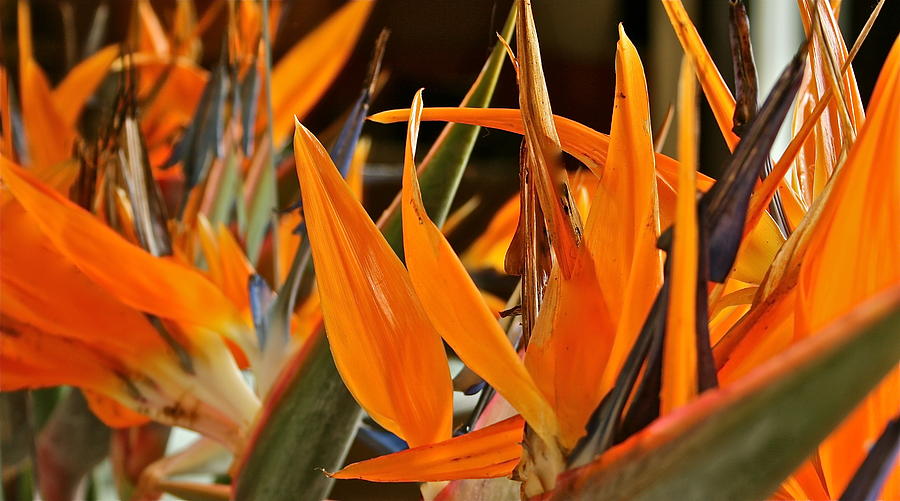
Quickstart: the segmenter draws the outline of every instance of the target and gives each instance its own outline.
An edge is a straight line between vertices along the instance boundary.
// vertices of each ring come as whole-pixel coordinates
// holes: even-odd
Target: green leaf
[[[327,495],[334,480],[325,476],[320,469],[332,471],[339,469],[355,434],[362,412],[344,385],[334,365],[325,336],[320,331],[289,364],[269,396],[265,412],[257,426],[257,434],[249,445],[246,460],[235,483],[235,499],[250,501],[306,500],[319,501]]]
[[[695,402],[669,417],[663,419],[587,466],[561,475],[556,490],[543,496],[542,500],[693,500],[726,499],[735,501],[765,499],[805,460],[814,449],[854,408],[900,360],[900,289],[898,285],[862,305],[815,336],[805,340],[727,388],[708,392]]]
[[[419,181],[424,204],[427,214],[438,227],[442,226],[446,219],[456,192],[481,128],[477,126],[454,123],[448,123],[420,166]],[[504,46],[497,42],[479,75],[460,105],[464,107],[485,108],[489,106],[506,54]],[[380,221],[383,234],[397,255],[403,258],[402,230],[398,196]],[[514,3],[500,34],[506,40],[511,39],[515,25],[516,12]]]
[[[263,10],[262,14],[264,58],[265,70],[264,76],[267,113],[267,123],[265,138],[267,148],[266,157],[266,162],[262,169],[249,205],[246,233],[246,246],[247,256],[251,263],[256,264],[273,214],[277,207],[278,201],[277,197],[275,156],[276,152],[273,136],[273,124],[274,116],[272,108],[272,74],[271,65],[272,59],[269,20],[269,0],[263,0]]]

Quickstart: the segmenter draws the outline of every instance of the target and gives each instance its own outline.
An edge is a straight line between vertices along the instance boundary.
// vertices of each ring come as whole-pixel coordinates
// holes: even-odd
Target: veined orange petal
[[[3,299],[0,303],[0,315],[16,322],[18,331],[26,328],[36,332],[35,342],[24,339],[31,364],[39,363],[40,371],[57,377],[57,383],[84,386],[109,394],[110,389],[98,387],[97,382],[79,379],[78,366],[53,360],[53,352],[43,353],[43,343],[57,343],[64,354],[66,345],[76,345],[95,353],[87,358],[112,372],[118,399],[133,398],[128,403],[134,408],[142,403],[127,391],[130,385],[146,386],[152,394],[165,394],[166,400],[155,409],[174,403],[186,392],[215,405],[232,421],[251,420],[259,403],[242,380],[221,339],[217,336],[187,336],[178,329],[169,328],[164,335],[152,325],[144,314],[123,304],[88,277],[55,248],[51,240],[18,202],[10,201],[2,205],[2,230],[4,238],[0,239],[0,264]]]
[[[832,180],[831,192],[811,236],[808,250],[801,266],[797,300],[795,338],[805,337],[879,292],[900,283],[900,195],[900,144],[895,139],[900,136],[900,121],[896,112],[900,107],[900,38],[897,38],[885,63],[869,104],[868,117],[851,148],[846,162]],[[866,454],[864,445],[875,439],[900,405],[900,370],[896,370],[876,392],[819,449],[830,492],[841,492]],[[900,496],[900,490],[885,493],[886,498]],[[889,488],[900,488],[900,484],[894,479]]]
[[[106,76],[109,69],[115,59],[119,55],[119,46],[112,45],[102,49],[72,68],[61,83],[52,92],[52,98],[61,118],[67,126],[74,127],[84,105]]]
[[[686,55],[690,56],[698,79],[721,132],[729,148],[733,151],[739,140],[732,130],[732,120],[735,107],[735,100],[727,86],[684,8],[681,0],[663,0],[662,2],[672,25]]]
[[[747,282],[760,283],[769,264],[784,240],[771,217],[765,215],[744,241],[735,264],[734,277]],[[607,161],[608,137],[583,125],[563,117],[555,116],[554,120],[558,129],[562,148],[582,162],[601,178]],[[422,120],[450,121],[494,128],[522,134],[523,130],[520,113],[516,109],[448,108],[424,108]],[[677,183],[678,166],[676,161],[662,154],[656,154],[657,190],[659,201],[661,228],[671,223],[675,205],[674,187]],[[370,117],[374,122],[388,123],[408,120],[409,109],[383,111]],[[784,194],[783,201],[791,221],[799,220],[805,211],[793,204],[797,201],[792,195]],[[714,181],[701,173],[696,173],[697,189],[707,191]]]
[[[272,69],[271,80],[271,102],[274,115],[272,119],[273,141],[276,146],[282,144],[288,137],[295,116],[302,118],[311,110],[337,76],[352,52],[361,31],[375,2],[371,0],[352,0],[331,16],[290,50]],[[266,114],[261,114],[259,128],[264,122]]]
[[[603,176],[603,170],[606,166],[609,143],[609,136],[565,117],[554,115],[553,119],[558,132],[562,149],[583,163],[599,177]],[[520,111],[516,109],[498,108],[433,107],[423,109],[422,121],[444,121],[476,125],[503,130],[522,135],[524,130]],[[678,168],[676,160],[657,152],[655,161],[658,175],[672,186],[677,185]],[[369,117],[370,120],[380,123],[392,123],[409,120],[409,109],[397,109],[380,112]],[[702,174],[698,174],[698,189],[705,191],[712,185],[714,180]]]
[[[423,204],[416,174],[415,153],[422,103],[420,89],[416,94],[411,108],[413,112],[408,128],[405,152],[402,197],[402,221],[405,258],[411,282],[432,324],[467,366],[481,376],[508,400],[542,438],[552,443],[558,433],[558,427],[554,412],[537,387],[479,291],[440,230],[428,217]]]
[[[613,341],[614,329],[601,292],[590,254],[585,251],[578,253],[572,275],[567,279],[563,277],[558,266],[554,265],[551,271],[540,312],[526,352],[525,364],[538,386],[556,411],[561,431],[561,445],[570,449],[585,432],[585,425],[605,393],[600,383]]]
[[[489,426],[439,443],[418,447],[352,464],[330,476],[340,479],[361,479],[379,482],[421,482],[476,478],[491,478],[509,476],[521,458],[524,420],[518,415]]]
[[[336,365],[349,390],[367,411],[383,426],[403,438],[413,447],[441,441],[450,437],[452,405],[449,371],[443,346],[413,290],[405,269],[341,177],[324,148],[309,131],[297,122],[294,149],[305,215],[327,334]]]
[[[3,300],[0,304],[0,310],[5,315],[55,335],[74,339],[119,354],[124,359],[138,361],[143,357],[161,354],[168,350],[163,340],[140,313],[123,305],[91,281],[57,251],[20,204],[14,200],[3,204],[0,225],[3,235],[0,239],[0,281],[3,291]],[[97,322],[98,315],[102,316],[104,322]],[[127,332],[129,336],[122,336],[121,332]]]
[[[662,281],[662,256],[656,245],[660,227],[654,147],[650,128],[649,101],[643,67],[639,56],[620,23],[616,57],[616,87],[607,163],[592,201],[585,232],[585,241],[592,254],[599,283],[616,330],[612,348],[605,370],[602,385],[605,391],[611,388],[647,316]]]
[[[697,324],[696,311],[699,244],[696,195],[693,189],[697,160],[697,142],[698,126],[695,82],[690,67],[690,56],[686,56],[682,61],[679,85],[678,151],[681,171],[678,187],[678,195],[670,267],[670,285],[662,368],[662,379],[660,395],[660,412],[665,415],[686,404],[697,395]]]
[[[170,259],[156,257],[127,241],[84,210],[37,180],[28,172],[0,156],[0,173],[5,184],[56,248],[93,281],[131,307],[195,327],[207,329],[230,338],[249,353],[255,352],[255,339],[235,306],[213,285],[197,271],[181,265]]]

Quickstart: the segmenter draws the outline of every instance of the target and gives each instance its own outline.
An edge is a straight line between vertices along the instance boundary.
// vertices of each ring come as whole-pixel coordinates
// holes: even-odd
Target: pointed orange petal
[[[234,304],[242,309],[249,308],[248,284],[249,278],[256,271],[247,259],[243,251],[231,233],[221,222],[214,230],[206,217],[201,214],[198,218],[198,227],[197,231],[207,264],[209,268],[209,275],[211,279]]]
[[[429,318],[438,331],[468,367],[480,375],[516,408],[536,432],[548,441],[554,440],[558,430],[554,412],[538,389],[475,285],[440,230],[428,217],[422,202],[416,175],[415,152],[422,103],[420,90],[416,94],[412,107],[413,112],[408,129],[404,167],[402,198],[402,220],[405,257],[411,281]]]
[[[53,101],[62,119],[67,126],[74,127],[84,105],[106,76],[109,69],[115,59],[119,55],[119,46],[112,45],[102,49],[77,65],[67,74],[65,78],[52,92]]]
[[[803,338],[818,330],[871,296],[900,283],[900,192],[900,144],[895,139],[900,136],[900,121],[896,112],[900,107],[900,38],[897,38],[885,63],[869,104],[868,116],[855,141],[844,164],[831,181],[831,191],[811,236],[808,250],[801,266],[797,299],[795,337]],[[900,405],[900,379],[894,373],[863,407],[856,411],[821,448],[822,464],[832,492],[841,492],[867,451],[859,444],[872,443]]]
[[[5,184],[41,230],[59,251],[93,281],[131,307],[192,326],[204,328],[229,337],[251,353],[255,350],[255,339],[237,310],[217,288],[195,270],[183,266],[168,258],[159,258],[128,242],[89,213],[38,181],[28,172],[4,158],[0,158],[0,173]]]
[[[439,443],[423,446],[352,464],[330,476],[340,479],[361,479],[379,482],[422,482],[477,478],[492,478],[510,475],[521,457],[521,444],[524,421],[520,416],[515,416],[498,423]]]
[[[336,365],[348,388],[374,419],[415,447],[448,439],[451,431],[452,393],[447,362],[441,341],[415,295],[405,269],[341,177],[327,153],[315,137],[297,122],[294,149],[305,214],[327,333]]]
[[[593,197],[585,231],[585,240],[592,253],[599,282],[616,327],[615,341],[604,374],[604,390],[611,387],[651,307],[662,280],[662,256],[656,245],[660,226],[653,138],[649,129],[650,119],[646,82],[640,57],[620,24],[616,60],[616,87],[607,163],[598,188]]]
[[[540,312],[526,352],[525,363],[533,378],[556,411],[561,431],[561,444],[570,449],[585,432],[585,424],[603,397],[604,391],[600,383],[613,341],[614,329],[599,286],[591,257],[587,252],[580,252],[575,262],[576,266],[570,278],[565,279],[556,264],[551,270]]]
[[[681,0],[663,0],[663,4],[678,38],[686,55],[689,55],[706,98],[710,105],[720,130],[729,148],[733,150],[740,139],[732,131],[732,119],[735,107],[735,100],[727,86],[684,8]]]
[[[574,156],[594,172],[598,177],[602,177],[606,165],[609,145],[609,136],[570,119],[554,115],[553,119],[558,132],[561,146],[564,151]],[[520,111],[516,109],[496,108],[433,107],[423,109],[422,121],[444,121],[477,125],[506,131],[522,135],[524,130]],[[677,184],[678,170],[677,162],[668,156],[658,153],[655,160],[658,175],[673,186]],[[370,120],[380,123],[391,123],[409,120],[409,109],[398,109],[381,112],[370,116]],[[698,173],[698,189],[705,191],[712,185],[713,179]]]
[[[686,56],[682,63],[679,91],[678,149],[681,170],[680,174],[670,273],[671,281],[662,367],[662,387],[660,392],[661,414],[667,414],[689,402],[697,393],[696,308],[698,260],[698,248],[697,198],[693,189],[697,160],[697,135],[698,127],[695,82],[689,66],[690,56]]]
[[[22,110],[22,119],[28,143],[28,151],[31,165],[35,167],[50,167],[67,160],[70,156],[73,143],[76,135],[74,129],[63,120],[54,102],[47,77],[33,58],[31,50],[31,25],[29,5],[25,0],[20,0],[18,6],[20,85],[20,95]]]
[[[301,118],[311,110],[337,76],[352,52],[361,31],[375,2],[371,0],[353,0],[347,3],[291,49],[272,69],[271,80],[271,102],[273,113],[273,143],[278,146],[287,139],[295,115]],[[266,119],[263,113],[260,119]]]

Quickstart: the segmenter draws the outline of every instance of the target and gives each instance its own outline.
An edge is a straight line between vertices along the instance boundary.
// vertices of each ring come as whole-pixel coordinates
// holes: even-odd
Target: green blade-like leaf
[[[454,123],[448,123],[420,166],[419,181],[426,212],[438,227],[442,226],[446,219],[458,187],[481,128],[477,126]],[[493,49],[480,74],[461,103],[461,107],[485,108],[489,106],[506,54],[503,44],[497,43]],[[403,257],[402,231],[398,195],[379,222],[386,239],[398,256]],[[511,39],[515,25],[516,13],[514,5],[499,35],[506,40]]]
[[[327,496],[333,482],[318,469],[334,471],[340,468],[355,433],[362,411],[344,386],[336,369],[325,336],[320,335],[285,367],[285,372],[270,394],[264,415],[257,426],[258,434],[250,445],[241,472],[235,482],[235,499],[275,501],[284,500],[320,500]],[[446,129],[430,152],[426,170],[420,176],[422,194],[427,210],[435,221],[444,222],[480,127],[454,125]],[[503,47],[498,43],[464,101],[467,106],[488,106],[493,93],[505,55]],[[397,253],[402,256],[402,231],[398,210],[386,215],[382,229],[388,242]],[[501,36],[511,38],[515,19],[514,10],[505,24]]]
[[[709,392],[681,411],[660,421],[591,464],[561,476],[557,489],[541,498],[545,500],[707,500],[711,499],[748,500],[765,499],[857,405],[900,360],[900,285],[870,300],[817,335],[802,342],[729,387]]]
[[[256,265],[272,216],[278,205],[276,181],[275,160],[276,151],[273,136],[273,124],[274,116],[272,108],[272,65],[271,44],[269,22],[269,0],[263,0],[262,25],[263,31],[264,65],[265,69],[264,78],[267,114],[265,139],[268,150],[266,154],[266,163],[263,167],[255,190],[251,198],[247,223],[246,244],[247,258]]]
[[[287,366],[287,370],[270,394],[268,401],[274,403],[260,419],[256,435],[250,443],[244,465],[235,483],[235,499],[251,501],[305,500],[318,501],[326,496],[333,482],[320,469],[333,471],[339,469],[354,436],[362,412],[343,384],[335,367],[324,334],[320,332]]]

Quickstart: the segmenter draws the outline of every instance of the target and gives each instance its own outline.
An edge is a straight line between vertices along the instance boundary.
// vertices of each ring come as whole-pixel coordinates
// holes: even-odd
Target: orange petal
[[[498,423],[439,443],[418,447],[352,464],[330,476],[340,479],[361,479],[379,482],[422,482],[477,478],[491,478],[509,476],[519,461],[522,452],[520,443],[522,439],[524,420],[519,416],[514,416]]]
[[[885,63],[869,104],[868,116],[855,141],[844,164],[831,181],[831,191],[811,236],[808,250],[801,266],[797,300],[795,337],[802,338],[819,329],[878,292],[900,284],[900,197],[900,144],[895,139],[900,136],[900,121],[896,112],[900,107],[900,39],[898,37]],[[866,453],[862,444],[872,443],[900,405],[900,378],[897,371],[824,444],[820,452],[830,492],[841,492]],[[885,498],[899,496],[896,491]]]
[[[683,60],[679,82],[679,99],[678,146],[681,171],[678,187],[678,196],[672,250],[670,274],[671,281],[662,367],[662,387],[660,393],[660,413],[667,414],[687,403],[697,395],[697,361],[696,338],[697,326],[696,309],[699,245],[698,241],[697,200],[693,189],[697,160],[697,141],[698,127],[695,82],[689,66],[690,55]]]
[[[740,139],[732,131],[732,119],[735,107],[735,100],[722,77],[684,8],[681,0],[663,0],[663,4],[678,38],[686,55],[690,56],[703,92],[712,109],[716,121],[729,149],[733,150]]]
[[[243,251],[229,230],[220,222],[214,230],[206,217],[201,214],[198,218],[198,226],[197,231],[207,264],[210,278],[234,304],[243,309],[249,308],[248,282],[251,275],[255,273],[254,268],[247,259]]]
[[[102,49],[72,68],[61,83],[52,92],[53,101],[65,125],[72,127],[76,125],[77,119],[84,105],[106,76],[110,67],[121,50],[115,44]]]
[[[116,378],[114,370],[123,368],[120,364],[100,356],[86,344],[75,340],[48,335],[28,324],[14,319],[5,312],[0,317],[0,363],[3,367],[3,377],[0,377],[0,390],[5,391],[63,385],[73,385],[107,391],[116,386]]]
[[[60,253],[64,255],[93,281],[131,307],[195,327],[205,328],[229,337],[251,354],[255,349],[255,339],[238,311],[221,292],[197,271],[181,265],[168,258],[159,258],[128,242],[89,213],[38,181],[29,172],[0,157],[0,173],[5,184]]]
[[[525,363],[535,381],[556,411],[561,430],[561,444],[570,449],[585,432],[585,424],[605,393],[600,383],[613,341],[614,329],[599,286],[591,257],[587,252],[579,252],[572,275],[566,280],[556,265],[552,268],[537,321],[526,352]]]
[[[644,72],[638,53],[620,25],[616,59],[616,88],[607,162],[598,188],[593,197],[585,231],[585,240],[592,253],[599,283],[616,329],[614,344],[605,370],[603,388],[607,390],[611,388],[647,316],[662,281],[662,256],[656,246],[660,225],[653,140],[650,129],[649,103]]]
[[[371,0],[352,0],[326,20],[282,57],[271,71],[271,104],[274,115],[272,119],[273,143],[278,146],[287,139],[295,115],[302,118],[311,110],[337,76],[351,54],[361,31],[375,2]],[[265,119],[265,114],[261,114],[261,119]]]
[[[31,165],[35,167],[47,167],[54,166],[70,158],[71,150],[76,134],[73,128],[66,124],[55,104],[47,78],[34,59],[31,50],[31,31],[30,8],[28,2],[20,0],[18,6],[18,28],[20,79],[20,95],[22,110],[22,118],[27,140]]]
[[[440,230],[428,217],[423,204],[416,175],[415,152],[422,103],[420,90],[416,94],[412,107],[413,112],[408,129],[405,153],[402,198],[402,222],[405,257],[411,281],[432,324],[467,366],[480,375],[515,407],[535,431],[548,441],[554,440],[558,430],[554,412],[538,389],[482,296]]]
[[[108,426],[114,428],[123,428],[142,425],[148,422],[149,418],[126,407],[115,400],[102,394],[89,390],[82,390],[86,400],[92,412]]]
[[[57,251],[18,202],[12,201],[2,205],[2,230],[4,238],[0,239],[0,263],[3,300],[0,304],[0,312],[42,330],[73,339],[118,354],[122,359],[136,361],[144,357],[165,353],[168,349],[160,336],[140,313],[123,305],[91,281]],[[105,320],[98,323],[98,313]]]
[[[609,142],[609,136],[570,119],[554,115],[555,126],[558,131],[561,146],[564,151],[574,156],[594,172],[598,177],[602,177],[607,161]],[[444,121],[477,125],[522,134],[524,130],[520,111],[516,109],[496,108],[433,107],[423,109],[422,121]],[[658,175],[672,186],[677,184],[678,169],[677,162],[668,156],[656,153],[656,166]],[[381,112],[370,116],[370,120],[381,123],[391,123],[409,120],[409,109],[398,109]],[[705,191],[712,185],[713,179],[698,173],[698,189]]]
[[[296,128],[294,150],[304,209],[327,333],[336,365],[348,388],[373,418],[413,446],[425,445],[449,438],[451,429],[452,392],[447,361],[440,338],[429,321],[413,290],[405,269],[341,177],[327,153],[315,137],[298,122]]]
[[[166,56],[170,54],[170,47],[168,38],[149,0],[138,0],[137,7],[138,50],[144,52],[149,52],[161,56]]]
[[[503,273],[505,256],[515,232],[520,210],[519,205],[520,196],[516,194],[495,213],[487,228],[464,253],[462,258],[467,267],[476,268],[489,267]]]

